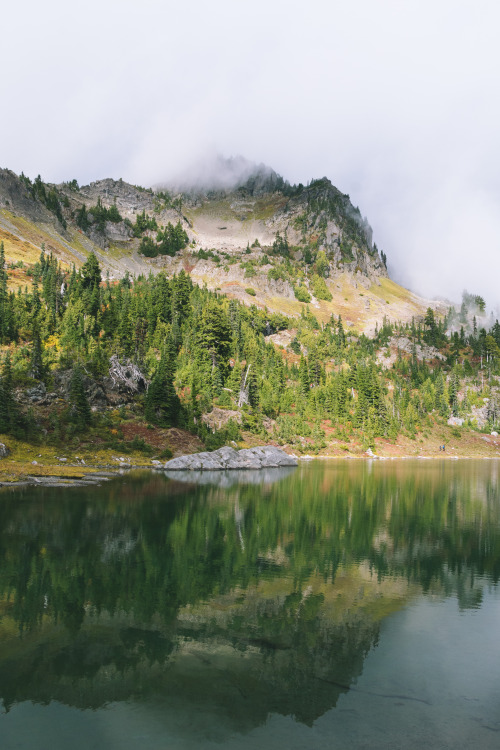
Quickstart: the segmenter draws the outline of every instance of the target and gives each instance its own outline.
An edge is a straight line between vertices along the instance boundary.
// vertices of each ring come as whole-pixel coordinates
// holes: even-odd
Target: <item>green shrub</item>
[[[311,296],[308,291],[306,286],[303,283],[294,287],[294,292],[296,299],[301,302],[308,303],[311,301]]]
[[[332,301],[332,295],[328,289],[326,284],[325,279],[316,274],[314,274],[312,278],[312,288],[314,296],[319,300]]]

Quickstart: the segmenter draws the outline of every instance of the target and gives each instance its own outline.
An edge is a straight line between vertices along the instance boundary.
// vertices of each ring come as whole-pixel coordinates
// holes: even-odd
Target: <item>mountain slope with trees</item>
[[[272,170],[259,168],[243,181],[226,189],[166,190],[129,185],[122,180],[106,179],[80,187],[75,180],[59,185],[47,185],[39,176],[34,180],[0,169],[0,235],[10,269],[9,286],[16,288],[31,282],[32,270],[42,250],[58,259],[65,270],[81,267],[92,252],[111,281],[164,270],[169,276],[187,270],[194,282],[249,304],[299,317],[303,303],[309,306],[323,323],[333,314],[341,314],[346,325],[371,333],[384,316],[405,321],[423,314],[429,305],[442,315],[446,310],[443,304],[423,300],[388,279],[385,254],[373,243],[370,225],[348,198],[324,178],[306,185],[291,186]]]
[[[231,441],[275,442],[302,453],[356,454],[369,450],[392,453],[392,446],[415,446],[409,452],[421,452],[423,442],[450,444],[466,436],[475,436],[475,451],[500,451],[500,443],[486,434],[500,428],[500,324],[496,320],[489,330],[478,328],[475,316],[483,300],[473,295],[466,296],[461,311],[450,310],[447,318],[436,318],[430,307],[423,318],[407,323],[392,323],[385,319],[373,338],[345,328],[340,315],[321,323],[305,303],[298,319],[247,305],[195,285],[184,270],[170,278],[164,272],[112,282],[104,277],[96,256],[91,254],[79,270],[65,271],[54,256],[42,253],[34,267],[31,290],[8,291],[8,272],[2,247],[0,251],[0,341],[2,345],[0,432],[38,444],[70,447],[74,452],[92,444],[140,451],[150,456],[176,450],[176,444],[151,445],[145,437],[162,429],[180,429],[197,435],[209,449]],[[122,362],[124,370],[140,372],[141,387],[112,394],[111,361]],[[464,320],[459,332],[447,333],[455,318]],[[144,427],[127,443],[131,424]]]

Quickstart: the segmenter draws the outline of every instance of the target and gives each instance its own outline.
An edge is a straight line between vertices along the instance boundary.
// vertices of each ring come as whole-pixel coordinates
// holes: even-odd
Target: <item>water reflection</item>
[[[282,472],[256,485],[250,472],[239,473],[236,483],[203,485],[155,474],[130,476],[99,488],[59,489],[35,488],[0,495],[0,696],[6,709],[20,701],[59,701],[85,709],[125,699],[178,701],[184,705],[207,704],[241,729],[263,723],[270,712],[292,715],[307,725],[333,707],[360,675],[367,652],[376,644],[381,620],[423,592],[441,597],[455,594],[462,608],[479,608],[485,585],[496,584],[500,573],[500,511],[497,463],[443,463],[421,464],[318,463]]]
[[[190,484],[203,485],[210,485],[218,487],[222,489],[228,489],[236,485],[243,485],[247,484],[258,485],[267,485],[281,480],[292,475],[296,471],[296,467],[283,467],[279,468],[266,468],[257,470],[193,471],[188,470],[182,471],[166,471],[162,472],[167,478],[173,481],[186,482]]]

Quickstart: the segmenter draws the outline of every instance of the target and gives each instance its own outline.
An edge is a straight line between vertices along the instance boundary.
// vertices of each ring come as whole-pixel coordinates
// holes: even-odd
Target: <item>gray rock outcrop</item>
[[[274,446],[261,446],[254,448],[236,450],[227,445],[213,452],[204,452],[178,457],[166,462],[164,468],[169,470],[182,471],[212,471],[241,469],[250,470],[298,465],[297,459]]]
[[[47,394],[45,383],[41,382],[36,384],[33,388],[28,389],[25,394],[27,399],[32,403],[44,402]]]
[[[0,458],[6,458],[9,454],[10,452],[6,445],[2,443],[0,443]]]

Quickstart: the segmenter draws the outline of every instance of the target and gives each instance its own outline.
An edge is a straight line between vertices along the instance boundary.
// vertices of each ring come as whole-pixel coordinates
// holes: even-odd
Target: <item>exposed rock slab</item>
[[[274,446],[261,446],[253,448],[237,450],[228,446],[225,446],[213,452],[204,452],[178,457],[166,462],[164,468],[169,470],[182,471],[205,471],[234,470],[255,470],[267,468],[276,468],[286,466],[298,466],[297,459]]]

